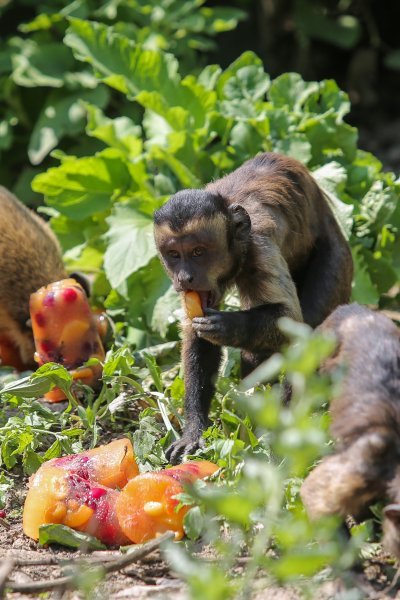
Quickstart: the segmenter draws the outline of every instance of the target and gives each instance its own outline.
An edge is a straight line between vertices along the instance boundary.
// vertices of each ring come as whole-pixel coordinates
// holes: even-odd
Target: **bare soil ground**
[[[71,572],[71,565],[82,563],[81,573],[87,573],[87,563],[99,562],[105,565],[125,555],[118,550],[98,551],[87,554],[81,551],[71,552],[57,546],[44,548],[23,534],[21,516],[0,520],[0,597],[18,600],[29,598],[48,598],[52,600],[76,600],[87,597],[103,600],[141,599],[164,600],[190,600],[186,586],[170,568],[158,549],[125,567],[108,574],[95,586],[93,595],[86,595],[82,592],[62,586],[44,591],[14,591],[7,588],[7,581],[28,586],[37,581],[51,582]],[[400,591],[399,572],[390,557],[378,550],[375,556],[364,561],[355,569],[348,572],[343,579],[331,579],[322,575],[319,583],[314,582],[303,589],[289,586],[281,587],[272,583],[265,573],[260,573],[251,596],[251,600],[299,600],[303,598],[310,598],[318,600],[359,600],[363,599],[380,600],[400,599]],[[13,515],[22,503],[25,491],[25,481],[21,485],[11,499],[9,509]],[[244,557],[236,566],[232,575],[240,577],[247,563]],[[200,554],[206,559],[210,557],[209,550],[199,547]]]

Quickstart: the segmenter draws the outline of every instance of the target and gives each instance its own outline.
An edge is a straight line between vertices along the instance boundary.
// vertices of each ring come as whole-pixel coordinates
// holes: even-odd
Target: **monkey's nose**
[[[190,284],[192,284],[194,279],[193,275],[189,274],[179,274],[177,278],[180,286],[183,290],[187,290],[190,289]]]

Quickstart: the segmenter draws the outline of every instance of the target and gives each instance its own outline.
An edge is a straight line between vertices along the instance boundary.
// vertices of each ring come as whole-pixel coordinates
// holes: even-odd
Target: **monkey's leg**
[[[301,497],[308,514],[313,519],[336,514],[342,516],[352,515],[357,518],[364,515],[367,508],[375,499],[384,496],[387,484],[388,470],[387,446],[384,438],[378,434],[370,432],[357,439],[352,445],[341,452],[324,458],[310,473],[305,480],[301,488]]]
[[[220,347],[200,338],[191,330],[191,326],[188,326],[185,331],[182,354],[185,382],[185,413],[186,421],[181,438],[172,444],[166,452],[167,459],[173,464],[177,463],[184,455],[193,453],[199,447],[201,435],[208,425],[208,413],[211,401],[215,388],[215,383],[221,358],[222,351]]]
[[[318,240],[303,277],[298,286],[298,293],[303,314],[304,322],[314,327],[320,324],[338,305],[348,303],[350,298],[353,270],[352,257],[349,249],[342,239],[337,236],[333,235]]]

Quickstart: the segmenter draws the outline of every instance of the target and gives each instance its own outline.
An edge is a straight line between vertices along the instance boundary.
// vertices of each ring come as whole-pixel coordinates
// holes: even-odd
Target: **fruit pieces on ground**
[[[184,536],[183,523],[184,517],[190,507],[184,506],[178,509],[179,501],[175,496],[184,491],[184,485],[192,483],[197,479],[202,479],[215,473],[218,469],[217,465],[207,461],[194,461],[157,472],[148,472],[140,475],[130,480],[121,492],[116,503],[116,511],[120,526],[125,535],[134,543],[142,543],[168,530],[174,531],[176,541]]]
[[[41,469],[52,467],[62,468],[66,471],[74,473],[83,478],[111,488],[123,488],[128,481],[139,474],[139,470],[133,452],[133,448],[129,439],[125,438],[112,441],[108,444],[77,454],[54,459],[48,461],[41,466]]]
[[[115,507],[120,491],[111,488],[122,487],[139,472],[134,456],[131,442],[127,439],[121,439],[85,452],[47,461],[30,479],[28,493],[25,502],[23,516],[23,529],[25,534],[34,539],[38,539],[40,526],[47,523],[63,524],[77,530],[91,534],[106,544],[117,545],[128,543],[128,539],[121,529],[116,514]]]
[[[41,288],[30,296],[30,312],[36,350],[35,357],[36,362],[40,365],[51,361],[59,363],[69,370],[74,380],[79,381],[90,386],[96,386],[101,376],[102,369],[100,364],[89,367],[82,367],[83,363],[93,357],[103,360],[105,355],[98,331],[95,318],[91,311],[86,294],[81,285],[73,279],[65,279],[50,284]],[[51,402],[55,402],[65,399],[64,394],[56,388],[44,396]]]
[[[196,317],[200,317],[204,316],[200,296],[197,292],[193,291],[189,291],[184,293],[184,300],[187,314],[190,319],[192,319]]]
[[[26,535],[36,540],[39,538],[39,527],[44,524],[63,524],[79,531],[91,534],[104,543],[112,545],[126,544],[128,540],[119,525],[115,510],[115,505],[119,495],[118,491],[99,485],[81,477],[76,474],[57,467],[42,468],[31,478],[28,494],[25,502],[23,516],[23,530]]]

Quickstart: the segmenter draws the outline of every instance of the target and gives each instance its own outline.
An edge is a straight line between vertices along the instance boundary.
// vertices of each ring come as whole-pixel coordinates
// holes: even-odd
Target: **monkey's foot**
[[[187,455],[193,454],[198,448],[204,447],[204,442],[197,432],[196,433],[190,432],[183,432],[182,437],[171,444],[165,453],[167,460],[172,464],[177,464],[182,461],[183,457]]]

